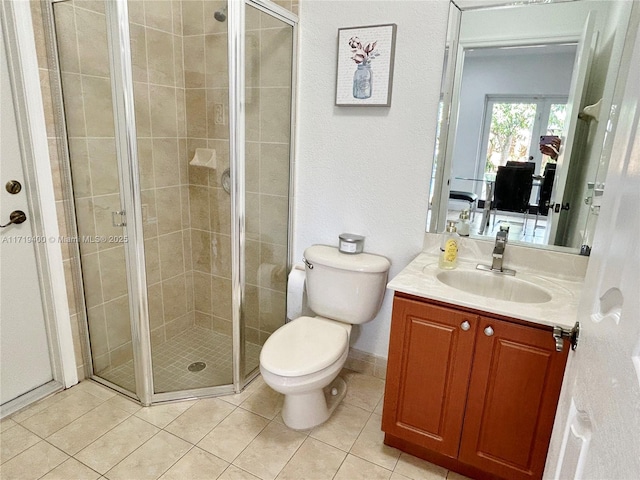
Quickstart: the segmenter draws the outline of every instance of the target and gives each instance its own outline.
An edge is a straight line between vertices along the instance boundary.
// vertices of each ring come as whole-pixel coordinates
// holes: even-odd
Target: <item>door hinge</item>
[[[580,323],[576,322],[574,326],[570,330],[564,329],[558,326],[554,326],[552,335],[555,340],[557,352],[562,352],[564,347],[564,338],[568,338],[571,345],[571,349],[575,351],[577,347],[579,338],[580,330]]]

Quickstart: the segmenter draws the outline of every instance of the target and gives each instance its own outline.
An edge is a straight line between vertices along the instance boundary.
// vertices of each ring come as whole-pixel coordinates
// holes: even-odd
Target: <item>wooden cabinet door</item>
[[[550,331],[487,318],[481,317],[477,338],[459,455],[459,461],[509,480],[541,478],[543,471],[569,347],[565,344],[564,352],[555,351],[555,342]]]
[[[457,456],[463,419],[476,330],[479,320],[479,316],[396,296],[394,300],[382,427],[386,433],[451,457]]]

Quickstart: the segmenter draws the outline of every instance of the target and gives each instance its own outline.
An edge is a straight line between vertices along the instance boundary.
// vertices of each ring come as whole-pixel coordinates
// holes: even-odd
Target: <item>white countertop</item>
[[[583,282],[581,278],[573,277],[548,276],[527,269],[517,270],[515,278],[532,283],[548,292],[553,297],[550,301],[543,303],[519,303],[476,295],[449,286],[439,281],[435,276],[441,271],[438,267],[438,255],[431,252],[427,253],[422,252],[411,263],[389,282],[387,288],[412,295],[487,312],[515,318],[542,325],[555,326],[571,329],[577,320],[577,309]],[[477,263],[484,263],[465,258],[460,259],[456,270],[475,271]],[[497,275],[491,272],[482,272],[488,275]]]

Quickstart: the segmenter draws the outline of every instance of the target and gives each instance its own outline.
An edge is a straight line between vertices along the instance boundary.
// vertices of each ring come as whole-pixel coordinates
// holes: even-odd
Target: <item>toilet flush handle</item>
[[[310,270],[314,268],[313,264],[308,261],[304,256],[302,259],[304,263]]]

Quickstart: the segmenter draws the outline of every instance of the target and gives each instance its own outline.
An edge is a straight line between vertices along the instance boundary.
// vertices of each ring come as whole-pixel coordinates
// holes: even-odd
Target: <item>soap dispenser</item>
[[[470,232],[470,225],[469,221],[470,217],[469,210],[464,209],[460,214],[456,229],[459,236],[469,236]]]
[[[439,268],[449,270],[457,268],[458,256],[458,241],[459,237],[456,231],[456,221],[451,220],[447,222],[446,232],[444,232],[440,249],[441,251],[439,261]]]

